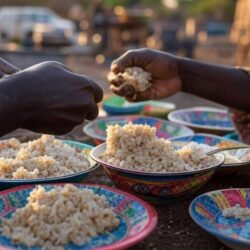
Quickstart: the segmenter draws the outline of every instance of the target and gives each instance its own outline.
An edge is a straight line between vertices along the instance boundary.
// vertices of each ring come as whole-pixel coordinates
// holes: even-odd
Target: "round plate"
[[[125,98],[118,96],[112,96],[103,101],[103,108],[108,114],[113,115],[131,114],[135,114],[139,113],[143,110],[144,104],[144,102],[132,103],[128,102]]]
[[[80,247],[74,244],[69,244],[65,246],[65,249],[77,250],[79,249],[88,250],[92,249],[105,250],[118,250],[128,248],[142,240],[154,229],[157,223],[157,215],[152,206],[134,196],[113,188],[97,185],[74,184],[81,189],[91,189],[95,194],[104,195],[108,201],[109,204],[117,215],[120,221],[120,225],[115,229],[109,233],[92,238],[91,240]],[[9,217],[17,208],[25,206],[30,192],[34,189],[35,185],[28,186],[23,186],[0,192],[0,218]],[[4,236],[0,234],[0,248],[4,247],[5,250],[10,249],[15,249],[26,250],[29,249],[18,244],[18,246],[11,243],[11,241]],[[50,190],[59,185],[65,185],[63,184],[49,184],[44,186],[46,190]],[[40,250],[40,247],[33,247],[29,250]]]
[[[170,113],[168,117],[170,121],[183,125],[185,125],[195,129],[206,131],[212,130],[214,131],[227,132],[234,131],[235,129],[230,118],[229,113],[225,110],[213,108],[205,107],[195,107],[197,108],[183,109],[177,110]]]
[[[174,142],[175,146],[183,146],[189,142],[193,141],[199,143],[206,144],[210,146],[214,146],[220,143],[226,142],[230,142],[235,144],[237,146],[242,146],[246,145],[242,143],[241,142],[214,135],[202,133],[194,134],[191,138],[191,136],[180,137],[176,139],[175,138],[171,139],[170,140]],[[218,172],[222,174],[230,173],[234,173],[236,171],[241,169],[245,169],[250,167],[250,163],[242,162],[244,163],[225,163],[217,169]],[[236,149],[238,150],[233,150],[227,151],[233,156],[240,158],[246,154],[250,153],[249,149]]]
[[[101,118],[87,124],[83,129],[86,134],[92,138],[99,140],[103,142],[106,140],[106,132],[107,126],[112,125],[118,124],[120,125],[124,125],[130,122],[134,124],[146,124],[153,127],[156,127],[157,131],[156,133],[159,138],[164,138],[166,139],[174,137],[186,136],[190,136],[194,134],[192,130],[186,127],[169,122],[161,119],[143,116],[132,115],[134,116],[117,116],[113,117]]]
[[[86,179],[87,175],[98,167],[98,164],[92,160],[89,156],[90,152],[93,147],[93,146],[85,144],[78,142],[68,140],[64,140],[63,142],[79,150],[83,151],[84,155],[89,159],[90,163],[90,168],[87,169],[73,174],[62,176],[45,178],[27,179],[1,179],[0,177],[0,189],[4,189],[16,186],[31,184],[53,183],[58,182],[77,182],[82,181],[85,177]]]
[[[235,206],[236,204],[240,204],[241,207],[250,207],[250,189],[227,189],[223,190],[219,190],[206,193],[195,198],[192,202],[189,208],[189,212],[193,220],[202,228],[216,237],[224,243],[231,248],[236,249],[250,249],[250,220],[243,222],[233,218],[225,218],[222,214],[223,209]]]

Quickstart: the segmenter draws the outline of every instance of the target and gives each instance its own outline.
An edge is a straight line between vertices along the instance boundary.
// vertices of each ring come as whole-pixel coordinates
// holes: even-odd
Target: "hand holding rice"
[[[168,172],[181,172],[198,170],[207,168],[218,163],[218,160],[215,155],[208,156],[204,151],[200,150],[197,143],[192,143],[176,151],[169,140],[161,139],[156,136],[156,128],[153,128],[147,125],[136,125],[131,123],[122,127],[118,125],[109,126],[107,130],[107,147],[105,152],[101,157],[105,162],[123,168],[148,172],[157,172],[161,173]]]
[[[116,74],[114,72],[110,72],[108,75],[108,81],[118,89],[123,91],[125,96],[132,96],[132,100],[136,98],[136,92],[143,92],[150,88],[151,86],[151,74],[138,67],[128,67],[130,68],[126,68],[124,72]]]

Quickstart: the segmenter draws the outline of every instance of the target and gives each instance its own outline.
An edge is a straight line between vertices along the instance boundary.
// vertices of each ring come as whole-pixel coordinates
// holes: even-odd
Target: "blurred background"
[[[250,0],[244,0],[110,0],[0,0],[0,56],[21,68],[27,67],[33,64],[47,60],[56,60],[64,63],[74,71],[88,75],[101,83],[107,92],[106,74],[113,59],[130,49],[145,47],[158,49],[179,55],[219,64],[246,66],[250,65]]]

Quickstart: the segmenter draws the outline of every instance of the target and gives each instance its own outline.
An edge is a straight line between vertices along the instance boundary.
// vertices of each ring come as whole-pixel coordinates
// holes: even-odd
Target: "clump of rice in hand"
[[[123,168],[148,172],[182,172],[203,169],[218,163],[216,156],[208,156],[201,152],[196,152],[196,147],[192,146],[181,151],[175,151],[170,141],[156,137],[156,129],[147,125],[138,125],[130,123],[122,127],[117,125],[108,126],[107,133],[107,145],[105,153],[100,157],[109,164]]]
[[[11,239],[14,244],[22,244],[28,247],[36,246],[40,246],[45,250],[60,249],[64,249],[63,245],[70,243],[81,245],[85,243],[94,237],[112,230],[119,225],[119,221],[115,214],[109,206],[105,197],[100,195],[94,194],[92,190],[86,189],[79,189],[75,186],[71,184],[67,184],[63,187],[57,187],[52,190],[47,191],[41,186],[36,187],[30,194],[27,200],[28,202],[25,206],[16,210],[9,219],[3,218],[1,226],[2,234]]]
[[[227,218],[231,218],[240,219],[241,221],[245,221],[250,220],[250,208],[243,208],[238,204],[235,205],[235,206],[228,208],[224,209],[222,212],[223,216]]]
[[[108,81],[119,89],[126,92],[124,96],[131,96],[136,94],[136,92],[143,92],[150,88],[151,86],[151,75],[150,73],[143,70],[142,68],[138,67],[128,67],[130,68],[126,68],[124,72],[120,72],[117,74],[113,73],[115,72],[110,72],[108,75]]]

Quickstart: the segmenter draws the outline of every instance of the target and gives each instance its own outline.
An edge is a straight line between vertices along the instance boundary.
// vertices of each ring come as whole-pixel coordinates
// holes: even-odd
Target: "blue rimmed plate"
[[[221,109],[206,107],[196,107],[194,108],[186,109],[182,109],[170,112],[168,116],[169,120],[178,124],[184,125],[189,127],[193,129],[197,132],[203,132],[220,134],[224,134],[229,132],[236,131],[230,117],[229,113],[225,110]]]
[[[235,206],[237,203],[242,207],[246,208],[246,207],[250,208],[250,189],[243,189],[232,189],[218,190],[206,193],[195,198],[190,205],[189,210],[190,215],[195,222],[202,228],[214,236],[225,244],[229,247],[233,249],[242,250],[250,250],[250,220],[244,222],[237,219],[231,218],[225,218],[222,213],[223,209]]]
[[[95,140],[96,144],[103,143],[106,139],[106,130],[109,125],[116,125],[114,124],[124,125],[130,122],[134,124],[146,124],[153,127],[156,127],[157,133],[156,131],[158,137],[168,139],[168,138],[184,136],[191,136],[194,134],[192,130],[184,126],[178,125],[170,122],[164,121],[166,120],[151,117],[134,115],[130,115],[128,116],[120,116],[101,118],[89,123],[85,126],[83,130],[87,135]]]
[[[87,169],[73,174],[62,176],[45,178],[27,179],[4,179],[0,178],[0,189],[4,189],[22,185],[33,184],[51,183],[60,182],[79,182],[86,178],[89,173],[95,170],[98,166],[89,156],[90,152],[93,147],[93,146],[75,141],[65,140],[63,142],[75,148],[80,151],[82,151],[85,156],[87,157],[90,162],[90,168]]]
[[[153,207],[145,202],[134,196],[119,190],[99,185],[79,184],[74,184],[81,189],[91,189],[95,194],[104,195],[119,219],[120,223],[118,227],[109,233],[100,235],[91,239],[91,240],[83,245],[79,246],[72,244],[65,245],[63,249],[70,250],[89,250],[93,249],[98,250],[120,250],[125,249],[134,245],[148,236],[155,227],[157,223],[157,214]],[[0,218],[9,217],[18,208],[25,206],[30,192],[34,189],[35,185],[31,185],[27,186],[23,186],[14,188],[1,192],[0,193]],[[19,245],[12,244],[11,241],[0,233],[0,249],[11,250],[11,249],[28,250],[38,250],[43,249],[40,247],[33,247],[29,248]],[[48,184],[44,186],[46,190],[50,190],[59,185],[65,185],[63,184]]]

